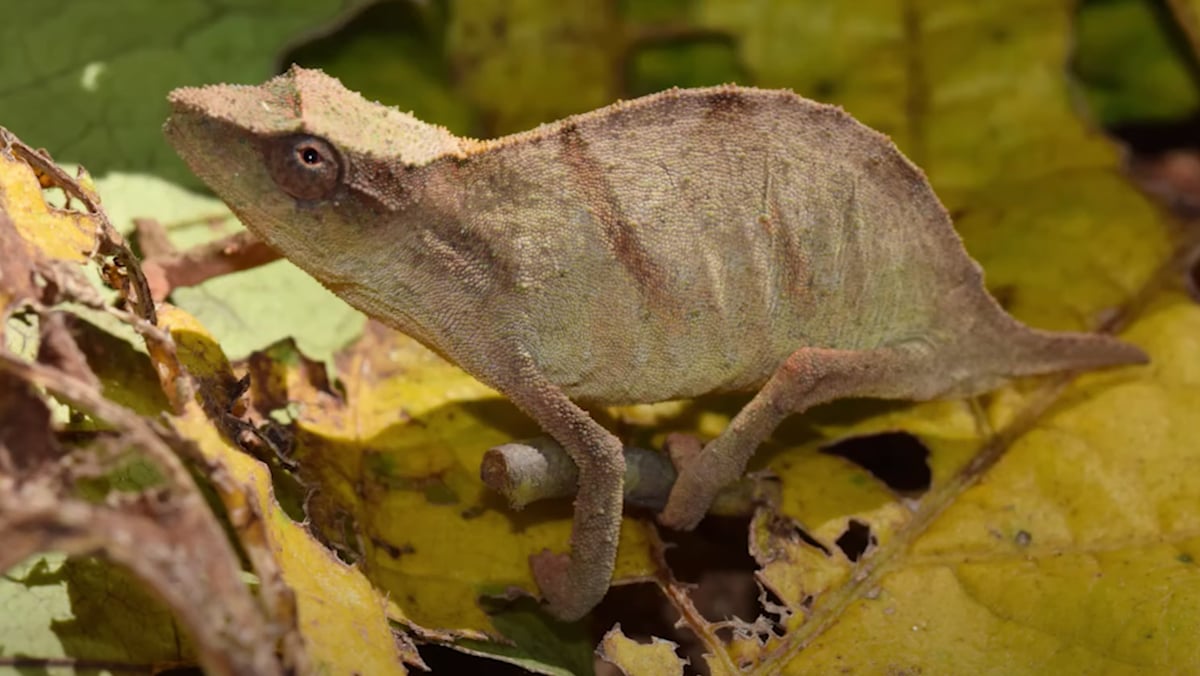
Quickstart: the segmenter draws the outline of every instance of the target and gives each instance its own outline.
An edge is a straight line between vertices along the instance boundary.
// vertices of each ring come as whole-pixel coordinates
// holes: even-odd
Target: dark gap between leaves
[[[928,464],[929,450],[918,438],[906,432],[889,432],[880,434],[848,438],[822,448],[822,453],[841,457],[859,466],[887,485],[889,489],[906,497],[918,497],[930,489],[932,474]]]
[[[1139,156],[1156,155],[1172,150],[1189,149],[1200,150],[1200,110],[1187,116],[1175,119],[1156,119],[1130,120],[1108,125],[1106,131],[1127,146],[1132,153]],[[1170,0],[1146,0],[1147,6],[1154,15],[1157,27],[1189,75],[1193,84],[1200,84],[1200,61],[1196,57],[1190,39],[1169,5]],[[1109,0],[1085,0],[1077,5],[1076,11],[1086,11],[1086,5],[1099,5]],[[1079,56],[1072,56],[1072,71],[1078,70],[1075,60]]]
[[[1153,156],[1176,150],[1200,150],[1200,112],[1185,118],[1164,121],[1126,122],[1108,128],[1109,133],[1127,146],[1133,154],[1141,156]]]
[[[479,673],[497,676],[525,676],[535,673],[512,664],[491,658],[472,655],[439,645],[431,644],[417,645],[421,658],[429,668],[431,674],[464,674]]]
[[[715,570],[730,570],[755,571],[759,567],[748,551],[749,519],[745,517],[729,517],[709,516],[702,521],[697,528],[691,531],[662,531],[663,539],[671,545],[666,552],[667,563],[680,581],[695,583],[699,581],[704,573]]]
[[[1129,179],[1156,201],[1164,205],[1178,217],[1186,221],[1200,220],[1200,109],[1171,119],[1131,118],[1107,124],[1104,130],[1128,150],[1126,168]],[[1169,0],[1146,0],[1146,6],[1153,14],[1159,31],[1189,76],[1192,85],[1200,86],[1200,62],[1184,27],[1176,18]],[[1188,261],[1182,280],[1193,299],[1200,302],[1200,260]],[[1078,5],[1077,11],[1086,11],[1088,5],[1101,5],[1108,0],[1086,0]],[[1072,69],[1078,73],[1077,55],[1072,58]]]
[[[770,631],[782,633],[778,615],[767,611],[762,602],[762,591],[754,575],[759,566],[749,552],[749,518],[709,516],[692,532],[663,531],[664,540],[671,545],[665,552],[667,562],[678,581],[697,585],[688,593],[698,612],[708,621],[715,622],[736,618],[749,623],[763,616],[771,622]],[[802,539],[823,550],[821,545],[789,521],[789,536],[794,532]],[[694,650],[684,650],[694,665],[702,665],[702,647],[698,643]],[[718,636],[727,641],[733,638],[731,629],[718,631]],[[781,607],[781,600],[771,597],[768,589],[768,598]],[[676,636],[672,639],[680,643],[689,638]],[[628,619],[621,619],[623,629]],[[706,673],[703,666],[696,673]],[[672,609],[669,616],[675,617]]]
[[[856,519],[850,519],[846,530],[836,541],[837,545],[852,562],[857,562],[868,548],[876,544],[876,539],[871,532],[870,526]]]
[[[752,621],[764,612],[758,600],[758,588],[753,576],[759,566],[748,551],[749,519],[734,517],[707,517],[693,532],[663,532],[664,540],[673,545],[666,550],[665,558],[678,581],[699,585],[690,591],[692,599],[700,613],[709,621],[719,621],[735,616],[747,621]]]
[[[668,545],[665,558],[676,579],[695,586],[688,591],[696,610],[707,620],[713,622],[736,618],[750,623],[762,615],[773,622],[771,629],[777,633],[781,632],[776,615],[767,613],[760,600],[761,590],[754,576],[759,567],[748,551],[749,518],[717,517],[709,516],[692,532],[663,531],[663,537]],[[655,584],[635,584],[613,587],[594,613],[595,637],[597,641],[619,620],[626,636],[646,642],[652,636],[667,638],[680,646],[676,652],[691,662],[685,674],[708,674],[703,658],[704,646],[691,631],[674,627],[678,614]],[[731,639],[730,631],[722,630],[717,633],[725,639]]]

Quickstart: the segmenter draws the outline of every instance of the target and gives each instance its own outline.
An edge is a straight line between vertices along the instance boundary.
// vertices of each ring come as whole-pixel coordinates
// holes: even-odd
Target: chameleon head
[[[332,287],[351,276],[350,266],[360,267],[365,259],[359,248],[377,247],[378,233],[370,232],[371,224],[385,221],[379,215],[404,209],[409,170],[446,155],[462,156],[461,141],[442,127],[423,123],[412,116],[368,100],[342,86],[339,81],[319,71],[296,67],[258,86],[222,85],[176,89],[169,97],[172,113],[164,128],[168,139],[192,170],[230,206],[249,229],[304,268]],[[345,258],[345,271],[333,257]]]

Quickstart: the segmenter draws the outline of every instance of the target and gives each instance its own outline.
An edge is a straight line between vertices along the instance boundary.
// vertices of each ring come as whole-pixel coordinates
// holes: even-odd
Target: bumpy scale
[[[970,395],[998,386],[1006,377],[1143,362],[1143,352],[1106,336],[1036,331],[1009,317],[984,290],[980,269],[968,256],[925,177],[885,138],[838,109],[790,93],[729,86],[662,92],[488,142],[467,139],[361,97],[322,72],[296,68],[259,86],[222,85],[175,90],[166,133],[181,156],[256,234],[358,309],[418,339],[510,398],[568,451],[580,470],[570,556],[543,552],[530,562],[551,611],[566,620],[581,617],[603,597],[612,575],[621,516],[623,461],[621,443],[577,405],[656,402],[733,389],[758,392],[719,437],[680,462],[680,475],[659,521],[672,528],[694,528],[721,486],[738,478],[756,448],[785,416],[832,399],[853,396],[917,399]]]

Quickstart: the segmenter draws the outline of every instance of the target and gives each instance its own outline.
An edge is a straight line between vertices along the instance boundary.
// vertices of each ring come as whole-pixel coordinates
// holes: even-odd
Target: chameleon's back
[[[468,180],[467,210],[478,229],[503,242],[514,286],[495,301],[521,326],[521,336],[545,374],[576,398],[607,403],[662,400],[757,386],[795,350],[807,346],[860,349],[931,337],[931,320],[957,282],[975,283],[978,275],[923,177],[883,136],[866,129],[835,108],[806,101],[788,92],[724,87],[666,93],[485,145],[467,164],[479,176],[520,177],[520,186]]]

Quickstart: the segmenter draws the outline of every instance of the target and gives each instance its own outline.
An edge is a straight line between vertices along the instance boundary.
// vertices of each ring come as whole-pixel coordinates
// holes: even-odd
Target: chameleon
[[[409,335],[506,396],[566,450],[579,469],[569,553],[544,551],[530,557],[531,570],[549,612],[567,621],[581,618],[601,600],[611,582],[622,516],[623,444],[590,416],[585,407],[666,401],[735,390],[755,393],[720,435],[688,453],[674,454],[679,475],[657,520],[671,529],[694,528],[721,487],[739,478],[752,454],[784,417],[840,397],[868,397],[913,400],[969,396],[996,388],[1012,377],[1144,363],[1144,352],[1107,335],[1034,330],[1007,314],[985,289],[981,268],[969,256],[926,177],[889,140],[840,109],[787,92],[730,85],[663,91],[492,140],[469,139],[363,97],[320,71],[294,67],[260,85],[214,85],[173,90],[165,134],[180,156],[252,232],[357,309]]]

